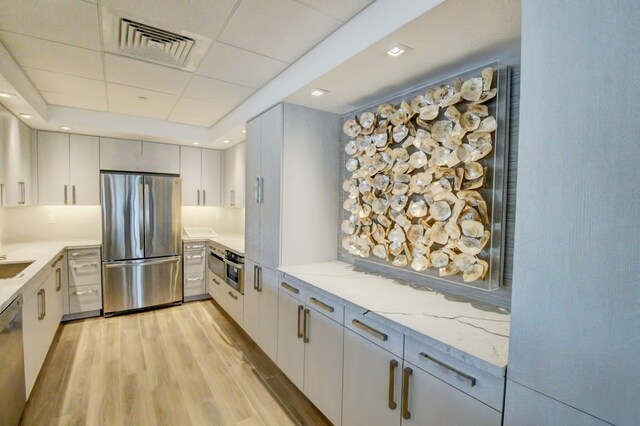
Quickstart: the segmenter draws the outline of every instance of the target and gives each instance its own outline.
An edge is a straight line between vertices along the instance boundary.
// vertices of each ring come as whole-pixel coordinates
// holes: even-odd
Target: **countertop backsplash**
[[[27,207],[0,209],[0,244],[6,244],[27,242],[78,239],[94,239],[101,240],[101,206],[31,206]],[[205,226],[213,228],[218,234],[244,234],[244,209],[221,207],[182,207],[182,226]]]

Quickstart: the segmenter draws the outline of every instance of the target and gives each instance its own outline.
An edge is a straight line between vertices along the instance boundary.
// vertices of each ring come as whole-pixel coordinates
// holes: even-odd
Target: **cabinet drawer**
[[[196,274],[194,275],[185,275],[184,280],[184,297],[194,296],[203,294],[207,293],[206,282],[206,274]]]
[[[345,315],[344,325],[355,332],[397,356],[402,357],[404,341],[404,334],[396,330],[390,328],[371,318],[346,308]]]
[[[298,300],[304,304],[305,302],[305,289],[301,286],[299,284],[288,281],[284,279],[280,281],[279,289],[282,291]]]
[[[306,293],[306,305],[312,309],[332,319],[340,324],[344,324],[344,306],[333,299],[324,296],[310,291]]]
[[[404,355],[405,360],[452,386],[501,412],[505,385],[505,377],[497,377],[461,361],[424,343],[410,337],[406,337]]]
[[[205,270],[206,266],[207,259],[206,250],[200,251],[193,251],[184,253],[184,268],[185,274],[201,274]]]
[[[236,323],[241,326],[243,325],[244,308],[244,304],[243,295],[228,285],[224,284],[225,297],[226,301],[225,302],[224,307],[229,315],[233,318]]]
[[[101,258],[101,247],[94,247],[96,248],[76,249],[72,249],[68,250],[68,259],[93,258],[97,258],[99,262]]]
[[[102,300],[101,285],[90,285],[78,287],[71,287],[69,290],[69,301],[70,313],[72,314],[97,310],[102,309]]]
[[[69,287],[101,284],[101,263],[99,258],[81,258],[83,259],[69,260]]]
[[[208,242],[199,241],[201,242],[185,242],[184,245],[184,250],[185,252],[190,251],[197,251],[206,250],[208,246]]]

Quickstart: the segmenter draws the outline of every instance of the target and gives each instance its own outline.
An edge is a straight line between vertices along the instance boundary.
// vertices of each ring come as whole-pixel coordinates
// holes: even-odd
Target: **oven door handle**
[[[233,262],[226,259],[224,259],[224,262],[225,264],[236,268],[242,270],[244,269],[244,265]]]

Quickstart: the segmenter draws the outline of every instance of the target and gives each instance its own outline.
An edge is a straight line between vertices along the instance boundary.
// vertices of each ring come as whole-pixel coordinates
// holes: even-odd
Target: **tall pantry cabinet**
[[[245,256],[247,260],[244,298],[245,308],[245,329],[272,359],[276,360],[277,316],[269,314],[278,311],[278,298],[269,296],[277,294],[278,286],[276,268],[284,266],[332,260],[337,257],[337,242],[338,216],[335,210],[339,195],[339,115],[290,104],[278,104],[247,123],[245,201]]]

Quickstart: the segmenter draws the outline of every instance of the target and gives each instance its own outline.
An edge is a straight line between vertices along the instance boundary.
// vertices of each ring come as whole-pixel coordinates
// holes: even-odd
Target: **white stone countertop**
[[[313,286],[339,298],[347,303],[367,311],[365,314],[384,322],[391,322],[390,326],[401,327],[406,335],[425,342],[463,361],[496,375],[505,376],[507,363],[511,314],[507,310],[398,280],[385,277],[372,273],[355,270],[353,265],[338,261],[279,268],[288,276]]]
[[[3,245],[0,254],[7,255],[7,259],[0,262],[1,263],[9,263],[25,261],[32,261],[34,262],[30,265],[15,278],[7,279],[0,279],[0,311],[4,310],[14,299],[17,295],[28,287],[29,281],[33,278],[59,254],[65,249],[80,248],[97,247],[101,246],[101,240],[70,240],[68,241],[46,241]],[[25,293],[23,297],[29,297]]]
[[[214,242],[223,246],[228,249],[237,253],[244,256],[245,244],[244,235],[236,234],[224,234],[213,237],[188,237],[183,234],[183,242],[209,241]]]

